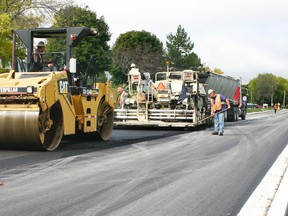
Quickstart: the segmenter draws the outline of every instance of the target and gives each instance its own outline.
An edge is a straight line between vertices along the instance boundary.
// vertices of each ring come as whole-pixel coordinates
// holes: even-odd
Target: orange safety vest
[[[222,109],[222,104],[220,94],[217,94],[216,98],[211,100],[212,107],[212,111],[214,112],[218,111]]]
[[[120,105],[121,103],[121,94],[122,93],[118,94],[117,100],[117,104]]]
[[[124,99],[125,101],[126,92],[123,90],[119,96],[118,100],[118,104],[121,105],[125,102]]]

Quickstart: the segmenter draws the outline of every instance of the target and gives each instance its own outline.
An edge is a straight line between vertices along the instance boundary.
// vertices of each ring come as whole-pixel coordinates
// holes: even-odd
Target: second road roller
[[[90,77],[93,82],[88,83],[86,73],[82,74],[82,79],[77,76],[76,69],[76,59],[73,54],[73,48],[82,41],[86,37],[97,36],[97,29],[82,27],[69,27],[67,28],[43,28],[19,30],[13,30],[12,70],[7,73],[0,74],[0,149],[7,149],[36,150],[45,150],[52,151],[56,149],[65,135],[86,134],[92,134],[96,139],[107,140],[110,138],[113,128],[113,113],[115,102],[115,96],[109,80],[104,82],[97,82],[96,72],[90,72]],[[41,71],[37,71],[31,67],[35,62],[33,44],[43,45],[43,41],[49,41],[52,37],[57,39],[53,41],[65,41],[65,52],[55,52],[50,54],[51,65],[45,69],[45,67],[41,68]],[[22,62],[16,54],[16,46],[23,43],[27,51],[27,58]],[[42,58],[49,56],[48,53],[43,52],[40,56]],[[96,58],[92,56],[91,60]]]

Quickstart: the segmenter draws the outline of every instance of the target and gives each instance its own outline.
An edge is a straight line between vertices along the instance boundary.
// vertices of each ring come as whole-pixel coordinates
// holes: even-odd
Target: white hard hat
[[[133,62],[131,65],[131,68],[136,67],[136,66]]]
[[[37,45],[37,47],[45,47],[45,43],[42,41],[40,41]]]
[[[208,95],[209,95],[213,92],[215,91],[213,89],[209,89],[208,91]]]

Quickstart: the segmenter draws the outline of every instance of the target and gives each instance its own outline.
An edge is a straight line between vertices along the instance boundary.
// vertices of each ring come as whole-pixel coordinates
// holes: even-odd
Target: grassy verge
[[[273,108],[247,108],[247,113],[256,112],[262,112],[268,110],[273,110]]]

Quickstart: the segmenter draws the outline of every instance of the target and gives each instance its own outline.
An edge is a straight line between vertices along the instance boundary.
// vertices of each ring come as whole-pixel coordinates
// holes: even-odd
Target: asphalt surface
[[[134,215],[148,216],[155,215],[197,215],[220,215],[236,215],[256,188],[279,155],[287,145],[288,122],[288,112],[284,110],[276,113],[270,112],[248,115],[247,120],[234,123],[226,123],[224,137],[211,136],[212,128],[193,132],[154,130],[147,131],[131,130],[114,130],[112,139],[107,143],[99,143],[95,145],[93,141],[74,140],[67,140],[62,143],[59,149],[53,152],[0,151],[0,179],[3,183],[0,187],[0,215],[96,215]]]

